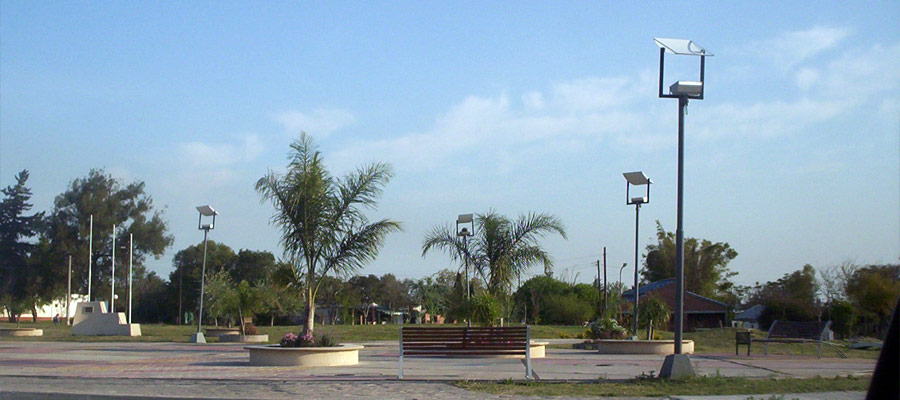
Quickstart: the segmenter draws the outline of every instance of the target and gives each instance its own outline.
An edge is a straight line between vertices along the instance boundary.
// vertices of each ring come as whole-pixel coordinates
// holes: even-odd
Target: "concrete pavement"
[[[446,383],[459,380],[485,380],[524,379],[524,367],[520,360],[477,358],[407,358],[404,362],[404,381],[397,381],[397,349],[388,342],[372,343],[360,353],[360,362],[358,366],[318,368],[286,367],[254,367],[248,365],[248,353],[239,344],[206,344],[127,342],[7,342],[0,342],[0,398],[10,398],[16,393],[30,393],[35,397],[41,392],[104,395],[132,395],[203,398],[214,395],[220,398],[283,398],[301,395],[313,398],[408,398],[449,399],[492,398],[486,394],[469,392]],[[793,357],[783,356],[740,356],[722,354],[718,355],[694,355],[692,360],[697,371],[705,375],[768,377],[842,376],[852,374],[870,374],[874,367],[874,360]],[[573,380],[626,379],[658,373],[664,356],[618,355],[600,355],[593,351],[549,348],[545,359],[533,359],[533,370],[540,380]]]

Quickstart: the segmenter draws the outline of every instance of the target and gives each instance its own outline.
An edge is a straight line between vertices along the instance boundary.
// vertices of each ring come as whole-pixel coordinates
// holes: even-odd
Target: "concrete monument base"
[[[91,336],[106,335],[129,336],[141,336],[140,324],[129,324],[124,313],[113,313],[107,312],[105,302],[92,301],[94,302],[82,302],[77,304],[72,326],[71,333],[77,336]]]
[[[690,358],[687,354],[672,354],[667,356],[666,357],[659,375],[662,378],[666,378],[677,379],[685,377],[695,376],[696,374],[694,369],[691,363]]]
[[[193,334],[192,334],[190,339],[190,343],[207,343],[204,334],[201,332],[197,332]]]

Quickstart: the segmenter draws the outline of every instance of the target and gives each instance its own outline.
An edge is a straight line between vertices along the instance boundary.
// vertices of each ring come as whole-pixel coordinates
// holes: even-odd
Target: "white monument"
[[[141,336],[140,324],[129,324],[124,313],[108,313],[105,302],[93,301],[77,303],[71,333],[78,336],[118,335],[123,336]]]

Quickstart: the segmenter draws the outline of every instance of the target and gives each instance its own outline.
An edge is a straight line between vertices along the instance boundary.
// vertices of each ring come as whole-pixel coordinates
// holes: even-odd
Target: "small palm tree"
[[[540,244],[540,240],[550,233],[556,233],[566,239],[565,227],[559,219],[549,214],[528,213],[520,216],[514,222],[492,210],[476,216],[477,232],[474,240],[466,246],[458,238],[452,226],[436,226],[426,236],[422,246],[423,258],[431,249],[442,249],[455,261],[468,261],[485,281],[489,292],[496,296],[508,293],[514,279],[536,264],[542,264],[547,272],[552,268],[552,260]]]
[[[323,164],[320,153],[309,136],[303,133],[299,139],[292,143],[287,170],[283,175],[271,171],[255,184],[263,201],[270,200],[276,210],[271,222],[281,227],[281,241],[287,258],[292,264],[296,280],[303,283],[307,320],[302,333],[312,333],[314,327],[315,299],[323,277],[330,273],[348,275],[359,270],[363,265],[375,258],[387,234],[401,229],[398,222],[384,219],[370,223],[361,208],[374,208],[385,184],[393,174],[388,164],[376,163],[363,167],[341,179],[333,178]]]

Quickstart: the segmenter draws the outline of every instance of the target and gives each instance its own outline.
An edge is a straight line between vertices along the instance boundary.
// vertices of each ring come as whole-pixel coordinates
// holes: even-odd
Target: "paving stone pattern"
[[[13,393],[57,393],[132,396],[248,398],[356,398],[451,399],[492,398],[485,394],[469,392],[449,385],[450,381],[473,380],[524,379],[524,366],[520,360],[479,358],[407,358],[404,362],[404,381],[397,381],[397,348],[380,343],[360,352],[360,364],[356,366],[317,368],[248,366],[249,355],[240,344],[138,343],[29,342],[0,342],[0,398],[12,398]],[[692,360],[698,373],[709,375],[765,377],[830,376],[872,373],[874,360],[793,357],[785,356],[738,356],[724,355],[694,355]],[[534,373],[542,380],[570,380],[625,379],[658,373],[663,356],[601,355],[591,351],[550,348],[546,358],[533,360]]]

